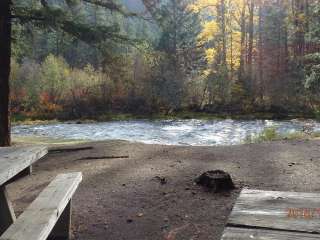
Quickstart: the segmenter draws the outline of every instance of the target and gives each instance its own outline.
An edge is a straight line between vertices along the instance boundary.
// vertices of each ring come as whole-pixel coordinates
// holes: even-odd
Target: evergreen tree
[[[119,13],[125,16],[131,16],[136,15],[127,12],[122,6],[113,0],[109,0],[105,1],[101,0],[30,0],[24,1],[18,0],[14,1],[8,0],[1,0],[0,3],[0,146],[5,146],[10,145],[11,141],[10,136],[10,117],[9,100],[10,92],[9,85],[10,65],[11,51],[12,19],[16,19],[23,24],[29,23],[46,28],[57,30],[61,30],[80,40],[89,44],[96,45],[107,40],[120,41],[130,41],[127,37],[120,32],[120,28],[117,24],[103,25],[95,25],[91,24],[90,19],[84,19],[77,14],[75,10],[77,6],[89,4],[94,6],[98,6],[106,9],[110,11]]]
[[[183,0],[173,0],[171,1],[163,2],[158,8],[152,11],[161,29],[161,34],[159,42],[156,49],[161,53],[161,59],[155,79],[155,91],[160,97],[165,105],[171,109],[177,109],[181,107],[183,98],[186,93],[185,91],[186,85],[193,77],[199,73],[204,64],[204,51],[202,47],[198,45],[197,38],[201,30],[201,26],[198,14],[193,12],[189,8],[189,1]]]

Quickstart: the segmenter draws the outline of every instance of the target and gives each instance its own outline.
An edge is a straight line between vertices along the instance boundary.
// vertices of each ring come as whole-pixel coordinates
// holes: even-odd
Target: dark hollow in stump
[[[221,170],[212,170],[204,173],[195,179],[195,181],[197,184],[205,187],[216,193],[221,192],[229,191],[235,189],[234,183],[233,182],[229,174]]]

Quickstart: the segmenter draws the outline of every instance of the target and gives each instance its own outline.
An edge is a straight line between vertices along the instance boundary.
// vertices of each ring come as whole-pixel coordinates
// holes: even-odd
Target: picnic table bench
[[[30,173],[32,164],[47,154],[47,148],[42,146],[25,146],[23,147],[12,147],[0,148],[0,240],[44,240],[49,238],[56,239],[69,239],[71,219],[71,199],[82,179],[82,175],[80,172],[63,174],[58,175],[40,194],[17,219],[8,196],[6,189],[6,185],[18,177],[27,173]]]
[[[305,193],[291,192],[269,191],[243,189],[232,211],[222,237],[221,240],[246,240],[250,239],[255,240],[311,240],[320,239],[320,193]]]

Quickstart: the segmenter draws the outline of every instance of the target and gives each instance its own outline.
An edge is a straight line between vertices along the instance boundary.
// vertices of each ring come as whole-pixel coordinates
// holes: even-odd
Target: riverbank
[[[292,113],[288,114],[268,112],[240,113],[216,113],[189,111],[180,111],[178,112],[166,113],[144,114],[118,113],[109,113],[101,114],[97,116],[78,118],[55,118],[47,119],[43,117],[38,117],[36,116],[32,117],[21,114],[17,114],[12,116],[12,121],[13,125],[29,124],[39,124],[63,122],[79,123],[98,122],[114,121],[137,120],[145,119],[154,120],[184,120],[188,119],[211,120],[221,120],[225,119],[244,120],[280,120],[303,119],[315,119],[318,117],[313,114]]]
[[[219,240],[223,230],[224,225],[241,188],[246,187],[267,190],[299,191],[304,192],[320,192],[318,181],[320,174],[320,141],[314,140],[296,140],[218,147],[194,147],[151,145],[121,141],[92,142],[66,146],[69,147],[90,147],[86,150],[69,152],[52,152],[34,166],[34,174],[9,185],[9,194],[14,200],[14,207],[20,213],[57,174],[64,172],[83,171],[84,179],[73,201],[73,231],[74,239],[81,240],[87,239],[104,240],[107,235],[109,240],[183,240],[190,239],[205,240],[210,239]],[[230,173],[238,188],[230,193],[214,194],[206,191],[192,182],[202,172],[214,169],[221,169]],[[127,156],[126,158],[114,159],[106,158],[112,156]],[[54,145],[54,148],[67,147]],[[158,179],[165,178],[165,183]]]

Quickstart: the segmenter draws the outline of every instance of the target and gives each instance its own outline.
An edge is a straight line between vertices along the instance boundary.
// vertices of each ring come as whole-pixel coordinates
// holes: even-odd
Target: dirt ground
[[[94,149],[65,153],[52,153],[35,164],[33,174],[9,185],[9,194],[14,203],[15,210],[19,214],[58,173],[82,171],[84,178],[73,199],[73,239],[95,240],[219,240],[231,209],[242,187],[270,190],[299,191],[308,192],[320,192],[320,141],[314,141],[300,141],[278,142],[237,146],[219,147],[190,147],[151,145],[121,141],[111,141],[81,144],[76,146],[92,146]],[[206,170],[222,169],[230,173],[238,188],[230,193],[216,194],[208,192],[193,183],[194,178]],[[86,157],[98,157],[126,155],[130,158],[116,159],[105,159],[79,160]],[[158,177],[163,177],[167,179],[167,184],[161,184]]]

